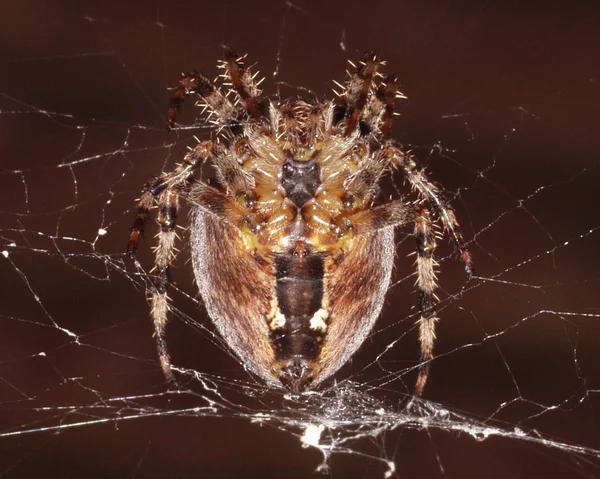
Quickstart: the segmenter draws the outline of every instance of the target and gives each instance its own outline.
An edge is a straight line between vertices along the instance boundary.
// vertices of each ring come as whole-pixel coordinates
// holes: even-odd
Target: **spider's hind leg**
[[[150,214],[150,210],[154,203],[154,196],[151,190],[150,183],[147,183],[144,187],[141,195],[138,201],[138,207],[135,219],[130,231],[130,236],[126,250],[126,254],[131,258],[134,258],[138,247],[140,238],[144,237],[145,224]]]
[[[415,220],[415,227],[414,231],[417,247],[416,269],[417,277],[416,284],[419,296],[417,302],[420,315],[419,323],[419,335],[421,354],[421,362],[415,388],[415,395],[421,396],[429,374],[430,363],[433,358],[433,349],[436,337],[435,328],[438,318],[434,308],[437,301],[435,290],[437,286],[436,268],[438,264],[433,256],[436,248],[436,236],[434,227],[431,221],[428,209],[423,208]]]
[[[417,191],[421,198],[425,200],[431,209],[441,222],[446,233],[448,233],[455,247],[459,254],[459,259],[463,264],[465,271],[470,278],[473,274],[473,263],[471,254],[465,244],[464,239],[453,209],[449,206],[436,185],[429,179],[410,154],[406,153],[394,146],[389,146],[385,149],[389,155],[390,161],[392,165],[400,168],[413,189]]]
[[[155,275],[151,300],[151,311],[160,363],[165,376],[171,381],[173,380],[169,356],[164,337],[165,328],[168,318],[169,300],[167,290],[171,281],[170,266],[176,254],[175,243],[177,236],[175,232],[176,220],[178,215],[180,191],[185,191],[189,186],[189,181],[194,172],[198,168],[211,156],[213,148],[213,142],[201,142],[185,156],[184,161],[180,164],[170,173],[165,173],[147,183],[138,202],[138,209],[134,223],[131,229],[130,237],[127,248],[127,254],[133,258],[138,247],[139,239],[143,234],[145,222],[154,203],[158,203],[158,214],[157,219],[160,229],[158,235],[158,245],[154,248],[155,258],[153,271]]]
[[[392,120],[394,113],[394,104],[396,99],[407,98],[398,89],[398,81],[396,75],[390,74],[385,77],[376,90],[370,97],[365,108],[363,115],[363,120],[372,134],[380,141],[387,139],[392,125]]]
[[[152,271],[156,273],[151,300],[151,314],[153,321],[157,347],[161,367],[165,376],[169,381],[173,381],[170,358],[164,337],[165,328],[168,318],[169,301],[167,288],[171,282],[171,275],[170,270],[171,264],[177,252],[174,245],[177,237],[175,230],[176,221],[179,207],[178,203],[179,195],[174,189],[168,188],[162,192],[158,199],[159,209],[157,220],[160,226],[160,230],[158,234],[158,244],[155,248],[155,265]]]
[[[472,276],[473,272],[472,257],[466,246],[453,210],[446,202],[436,185],[428,179],[423,170],[409,154],[403,152],[398,148],[389,144],[384,150],[389,157],[391,164],[400,168],[412,187],[428,207],[422,207],[420,215],[415,219],[415,236],[417,243],[417,287],[419,294],[418,304],[420,313],[419,326],[419,335],[421,346],[421,364],[415,390],[416,395],[421,396],[427,380],[431,361],[433,357],[433,348],[435,340],[435,326],[438,319],[434,307],[437,301],[435,294],[437,283],[436,271],[437,263],[434,258],[434,253],[436,246],[436,232],[431,218],[430,209],[438,217],[444,229],[449,235],[458,251],[460,259],[468,276]]]

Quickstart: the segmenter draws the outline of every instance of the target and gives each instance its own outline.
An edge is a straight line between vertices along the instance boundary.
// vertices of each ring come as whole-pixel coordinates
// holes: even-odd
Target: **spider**
[[[352,68],[335,101],[290,99],[270,100],[261,96],[256,80],[237,53],[227,52],[219,65],[227,95],[196,70],[182,76],[169,102],[167,130],[173,128],[182,102],[190,95],[196,96],[220,134],[215,141],[198,141],[171,173],[164,172],[144,184],[126,252],[133,257],[151,209],[157,204],[159,232],[155,255],[155,278],[150,307],[161,366],[166,378],[174,379],[164,334],[169,308],[170,265],[175,257],[175,227],[181,198],[192,206],[189,228],[193,269],[203,302],[218,331],[247,368],[270,384],[298,393],[318,385],[345,364],[367,337],[380,312],[390,282],[395,253],[394,228],[414,224],[421,360],[414,394],[422,395],[433,354],[436,321],[436,220],[452,240],[468,275],[472,275],[472,262],[453,211],[410,154],[389,139],[395,98],[402,98],[396,76],[379,73],[385,63],[370,51],[359,62],[350,62]],[[419,199],[380,201],[378,184],[386,170],[400,170]],[[216,169],[216,179],[211,185],[193,175],[207,161]]]

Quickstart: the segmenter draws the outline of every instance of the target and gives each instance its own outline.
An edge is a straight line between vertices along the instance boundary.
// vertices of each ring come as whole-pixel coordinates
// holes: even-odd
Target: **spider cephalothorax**
[[[422,363],[415,392],[421,395],[433,352],[436,316],[434,310],[436,281],[434,253],[436,242],[430,207],[454,242],[469,275],[471,271],[471,257],[463,242],[455,216],[412,158],[388,139],[395,97],[399,97],[396,78],[378,73],[383,63],[371,52],[353,67],[337,101],[270,100],[263,98],[255,80],[236,53],[228,52],[220,66],[236,100],[232,102],[198,71],[185,75],[174,90],[168,114],[168,129],[173,127],[180,104],[190,93],[198,96],[221,134],[216,141],[200,141],[174,170],[150,181],[144,188],[127,250],[133,256],[150,208],[157,202],[159,230],[155,264],[157,273],[152,300],[152,313],[161,365],[168,378],[172,373],[164,337],[168,308],[169,267],[174,257],[175,224],[180,196],[191,204],[190,243],[195,275],[204,304],[217,329],[248,369],[268,382],[299,393],[319,383],[339,369],[365,340],[380,312],[390,280],[394,256],[394,227],[415,224],[417,280]],[[392,167],[400,170],[418,195],[418,201],[395,200],[381,203],[377,195],[379,179]],[[208,160],[216,169],[216,181],[210,185],[192,176]]]

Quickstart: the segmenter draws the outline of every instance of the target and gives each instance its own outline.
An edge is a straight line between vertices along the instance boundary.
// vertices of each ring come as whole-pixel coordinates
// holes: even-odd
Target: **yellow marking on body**
[[[277,298],[273,297],[270,302],[269,307],[269,312],[267,317],[269,321],[269,329],[274,330],[279,329],[285,326],[286,322],[286,319],[279,309],[279,306]]]
[[[279,329],[284,327],[286,323],[286,319],[284,315],[279,311],[277,311],[274,318],[273,318],[269,324],[270,329],[273,330]]]
[[[310,329],[322,332],[326,332],[327,328],[326,320],[327,320],[329,316],[329,312],[325,309],[321,308],[314,314],[310,321]]]

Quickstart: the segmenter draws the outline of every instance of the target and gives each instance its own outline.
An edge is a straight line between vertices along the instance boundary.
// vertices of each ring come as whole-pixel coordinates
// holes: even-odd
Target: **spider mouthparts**
[[[279,379],[284,387],[294,394],[298,394],[307,390],[314,379],[314,370],[312,364],[308,361],[297,357],[295,358],[284,361],[279,373]]]

